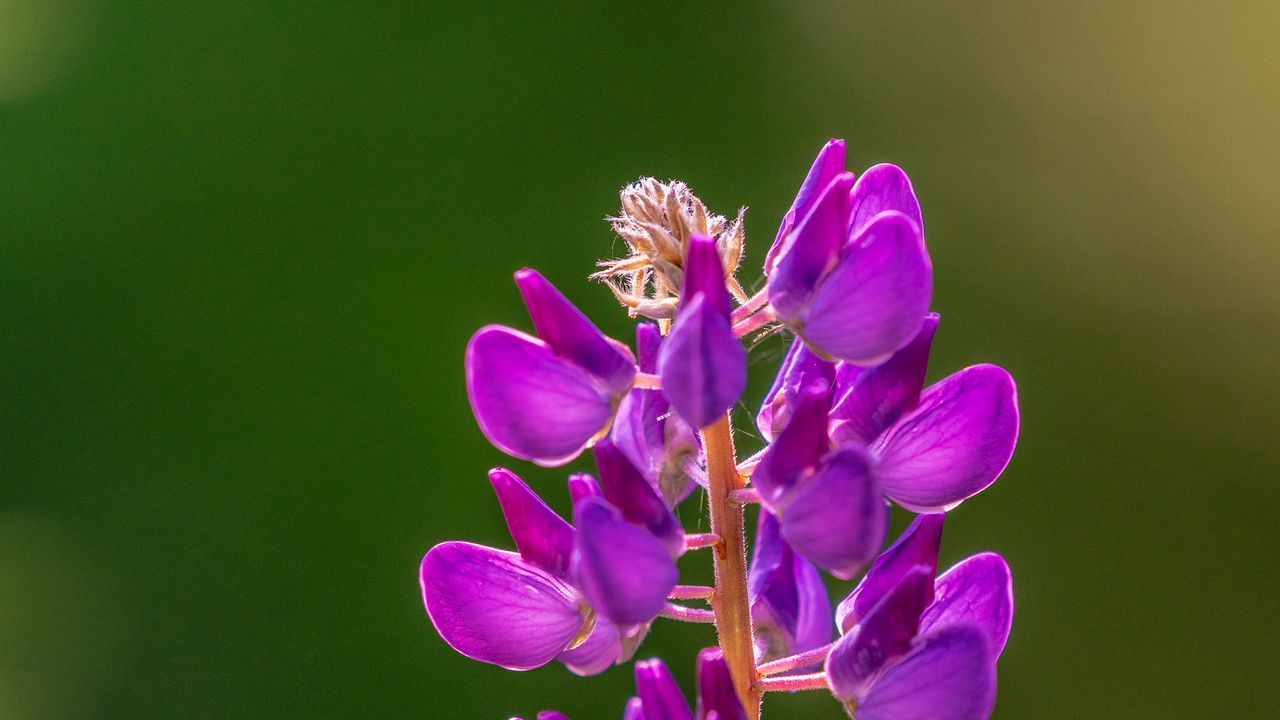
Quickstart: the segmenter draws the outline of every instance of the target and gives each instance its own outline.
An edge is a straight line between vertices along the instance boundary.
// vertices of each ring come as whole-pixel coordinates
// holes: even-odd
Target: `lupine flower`
[[[932,292],[932,267],[925,247],[919,208],[906,177],[898,168],[886,164],[874,167],[855,183],[853,174],[843,172],[844,143],[831,142],[819,154],[771,251],[768,264],[768,299],[777,318],[819,353],[863,366],[879,363],[914,337],[929,306]]]
[[[669,404],[661,391],[647,388],[634,388],[622,400],[609,436],[617,446],[663,495],[669,505],[674,505],[687,496],[703,476],[700,460],[700,446],[698,436],[688,424],[671,412]],[[657,373],[657,358],[662,339],[658,326],[652,323],[638,323],[636,329],[636,354],[640,371],[649,374]]]
[[[571,647],[584,641],[592,630],[593,612],[567,575],[574,542],[574,530],[511,472],[497,469],[489,474],[519,553],[514,553],[464,542],[446,542],[432,548],[423,559],[420,577],[425,607],[439,634],[451,647],[468,657],[514,670],[527,670],[546,664]]]
[[[746,384],[746,353],[730,324],[730,299],[725,283],[725,272],[712,237],[695,233],[689,239],[679,313],[659,353],[657,365],[665,396],[675,412],[692,427],[701,429],[722,418],[740,396]]]
[[[748,588],[755,638],[757,662],[764,662],[814,649],[831,642],[834,630],[828,593],[817,568],[794,551],[781,536],[777,519],[767,511],[762,511],[759,516],[752,557],[748,575]]]
[[[609,466],[604,492],[589,477],[575,476],[571,482],[577,531],[550,509],[526,484],[507,470],[496,469],[489,474],[518,553],[512,553],[469,543],[445,542],[429,551],[422,564],[421,581],[426,608],[439,633],[452,647],[468,657],[515,670],[533,669],[557,658],[576,674],[597,674],[623,657],[625,640],[642,632],[645,625],[657,615],[677,577],[674,559],[681,549],[682,536],[674,522],[655,514],[654,506],[670,515],[650,486],[632,467],[629,475]],[[635,526],[627,518],[642,517],[650,526]],[[661,539],[649,527],[661,529]],[[620,510],[609,501],[616,501],[626,510]]]
[[[500,449],[512,456],[548,466],[560,465],[572,459],[606,432],[618,403],[633,384],[636,371],[633,355],[624,345],[603,335],[586,317],[536,271],[525,269],[515,275],[538,337],[496,324],[478,330],[468,345],[465,363],[468,395],[475,417],[486,437]]]
[[[766,442],[772,442],[789,420],[801,389],[820,381],[834,388],[836,381],[837,368],[836,364],[817,355],[800,339],[793,341],[756,416],[756,425]],[[842,367],[852,367],[842,363]]]
[[[601,614],[626,631],[652,620],[664,606],[668,594],[679,580],[675,560],[683,551],[683,531],[657,492],[618,448],[609,441],[601,441],[595,449],[603,496],[584,497],[574,502],[574,515],[578,536],[574,557],[576,575],[586,596]]]
[[[880,366],[864,369],[843,364],[837,372],[836,402],[830,414],[830,433],[838,446],[866,445],[876,462],[875,477],[889,499],[914,512],[933,512],[950,509],[992,484],[1009,464],[1016,443],[1019,423],[1016,388],[1010,373],[995,365],[975,365],[955,373],[921,392],[931,343],[939,318],[929,315],[914,339]]]
[[[428,551],[419,573],[427,613],[445,642],[468,657],[520,671],[557,661],[578,675],[592,675],[631,658],[657,618],[714,624],[725,649],[707,648],[697,658],[697,703],[693,710],[661,660],[635,663],[636,695],[625,705],[623,720],[758,720],[762,692],[828,688],[861,720],[986,720],[994,703],[995,665],[1009,634],[1013,604],[1009,567],[993,552],[970,557],[938,576],[937,560],[945,512],[992,483],[1009,461],[1019,429],[1016,390],[1008,373],[992,365],[973,366],[923,388],[938,316],[928,312],[933,282],[918,203],[906,174],[892,165],[875,165],[858,178],[845,171],[844,141],[832,140],[819,152],[765,259],[766,288],[749,298],[734,277],[743,250],[744,222],[713,214],[681,183],[645,179],[623,190],[621,215],[611,221],[631,254],[602,264],[594,278],[605,280],[631,316],[655,319],[636,328],[636,354],[608,337],[532,269],[515,274],[535,333],[488,325],[471,337],[466,359],[468,397],[481,430],[501,451],[546,466],[562,465],[593,447],[598,475],[570,474],[571,526],[509,470],[489,473],[516,551],[445,541]],[[740,399],[747,377],[742,336],[789,328],[796,336],[754,421],[768,446],[754,458],[738,460],[727,412]],[[692,548],[714,548],[715,586],[679,585],[678,557]],[[687,536],[672,509],[699,484],[707,486],[705,531]],[[833,613],[819,569],[847,579],[870,563],[867,573]],[[877,555],[887,533],[890,501],[920,514],[888,549]],[[755,501],[762,505],[749,568],[741,505]],[[569,720],[547,709],[536,720]]]
[[[831,450],[827,436],[829,391],[824,383],[818,382],[801,389],[790,421],[763,454],[752,475],[752,482],[758,491],[762,505],[777,516],[782,538],[804,558],[842,578],[850,577],[876,555],[884,539],[888,524],[888,509],[883,500],[881,490],[873,475],[873,459],[862,447],[855,445]]]
[[[995,689],[995,664],[1008,638],[1014,605],[1009,565],[996,553],[984,553],[965,559],[935,580],[937,540],[942,525],[940,516],[921,517],[876,564],[863,582],[841,605],[840,627],[845,634],[834,646],[826,662],[827,681],[833,693],[862,719],[882,720],[984,720],[991,712]]]

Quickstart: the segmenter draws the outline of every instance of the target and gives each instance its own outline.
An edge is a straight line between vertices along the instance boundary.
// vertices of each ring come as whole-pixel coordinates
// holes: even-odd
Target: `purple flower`
[[[702,476],[699,439],[696,432],[686,423],[671,412],[669,404],[661,391],[647,388],[634,388],[622,399],[609,436],[635,466],[641,469],[671,506],[688,496]],[[636,354],[641,372],[652,374],[657,372],[657,358],[662,339],[657,324],[640,322],[636,329]]]
[[[834,387],[837,371],[836,364],[817,355],[802,340],[796,339],[792,343],[756,416],[756,425],[765,441],[771,442],[789,421],[801,389],[820,381]]]
[[[834,632],[830,599],[817,568],[794,551],[781,536],[777,519],[766,510],[761,510],[748,577],[748,592],[752,615],[757,661],[764,662],[817,648],[830,642]]]
[[[585,316],[536,271],[524,269],[514,275],[538,336],[534,337],[508,327],[493,325],[478,330],[468,345],[465,362],[468,397],[480,428],[493,444],[510,455],[550,467],[570,461],[607,430],[619,401],[633,384],[636,371],[633,356],[625,346],[603,335]]]
[[[740,396],[746,384],[746,352],[733,332],[730,322],[730,299],[725,283],[725,272],[713,238],[696,232],[689,238],[680,306],[670,333],[658,353],[657,369],[662,381],[664,395],[677,415],[692,427],[700,429],[722,418]]]
[[[925,246],[919,208],[909,182],[899,168],[889,165],[874,166],[855,183],[853,174],[842,171],[844,144],[833,140],[820,152],[766,261],[769,301],[777,318],[819,353],[863,366],[877,364],[913,339],[932,299],[932,269]]]
[[[882,544],[888,525],[888,509],[883,500],[881,488],[874,478],[872,457],[857,445],[831,450],[827,436],[829,392],[825,384],[820,382],[801,389],[790,421],[763,454],[751,477],[763,505],[777,516],[782,538],[804,558],[842,578],[849,578],[874,557]]]
[[[624,720],[746,720],[746,713],[735,691],[727,665],[719,648],[706,648],[699,653],[697,664],[697,691],[696,713],[691,710],[674,678],[661,660],[654,658],[637,662],[635,668],[637,695],[626,706]]]
[[[979,365],[968,367],[921,391],[931,342],[938,322],[937,315],[929,315],[915,338],[881,365],[865,369],[843,364],[837,371],[836,402],[830,414],[830,433],[838,446],[866,445],[876,460],[875,476],[887,496],[903,507],[920,513],[950,509],[993,483],[1008,464],[1016,444],[1019,423],[1016,388],[1010,373],[995,365]]]
[[[965,559],[935,580],[937,545],[942,524],[941,516],[921,516],[887,552],[878,559],[865,579],[840,606],[840,624],[845,635],[835,644],[825,664],[829,688],[860,718],[982,720],[990,716],[995,694],[995,663],[1005,645],[1012,622],[1013,602],[1011,575],[1005,560],[995,553],[984,553]]]
[[[457,651],[474,659],[516,670],[528,670],[556,659],[581,676],[598,673],[624,657],[624,645],[630,637],[632,651],[647,624],[658,614],[678,576],[674,559],[682,549],[682,532],[649,484],[631,467],[629,475],[608,464],[603,492],[589,476],[575,475],[570,482],[577,531],[562,519],[514,474],[500,468],[490,472],[490,478],[518,553],[468,543],[448,541],[431,549],[422,562],[421,581],[426,611],[443,639]],[[627,461],[610,444],[605,452]]]

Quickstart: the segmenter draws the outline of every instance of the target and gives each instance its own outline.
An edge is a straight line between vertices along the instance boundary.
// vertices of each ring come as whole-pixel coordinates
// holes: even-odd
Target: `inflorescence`
[[[846,170],[844,141],[832,140],[821,149],[764,259],[765,289],[749,297],[735,277],[743,246],[743,214],[731,221],[709,212],[683,183],[643,179],[623,190],[621,213],[611,221],[631,254],[602,264],[594,278],[606,281],[631,316],[656,320],[637,324],[634,349],[605,335],[537,271],[522,269],[514,277],[531,317],[534,335],[496,324],[482,328],[470,339],[465,360],[468,397],[481,430],[496,447],[515,458],[555,468],[591,450],[598,473],[568,476],[572,523],[558,515],[512,471],[498,467],[488,473],[516,551],[452,541],[432,547],[422,562],[420,580],[428,615],[445,642],[468,658],[522,671],[557,661],[577,675],[592,675],[632,659],[656,618],[715,624],[720,644],[699,655],[697,701],[693,711],[660,659],[635,662],[636,694],[624,707],[623,720],[757,720],[765,692],[826,690],[857,720],[984,720],[995,702],[995,666],[1011,628],[1013,608],[1011,570],[998,553],[975,554],[938,575],[938,555],[945,514],[993,483],[1012,457],[1019,424],[1015,382],[995,365],[974,365],[923,387],[938,315],[930,312],[932,274],[918,202],[906,174],[894,165],[875,165],[857,178]],[[767,447],[750,459],[735,456],[730,411],[747,385],[746,337],[776,331],[795,337],[754,422]],[[700,548],[711,548],[715,585],[682,585],[676,559]],[[711,533],[686,533],[672,509],[701,487]],[[891,503],[917,516],[884,552]],[[861,579],[833,612],[822,571],[842,580]],[[761,508],[748,564],[743,507],[755,503]],[[538,720],[564,718],[548,710]]]

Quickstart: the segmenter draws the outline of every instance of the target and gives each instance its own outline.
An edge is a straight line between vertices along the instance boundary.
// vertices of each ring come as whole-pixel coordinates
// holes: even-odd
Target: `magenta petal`
[[[787,497],[780,513],[781,535],[795,551],[813,563],[844,579],[851,577],[876,555],[884,540],[888,525],[889,514],[880,490],[871,475],[868,455],[861,448],[851,447],[829,453],[812,476]]]
[[[834,383],[836,375],[836,364],[817,356],[801,339],[794,339],[756,417],[756,424],[765,440],[771,443],[790,420],[791,415],[798,400],[798,394],[801,389],[815,382],[825,382],[830,388]]]
[[[697,717],[705,720],[713,715],[725,720],[746,720],[746,713],[736,693],[728,667],[719,647],[711,647],[701,650],[698,656],[696,673],[698,690],[697,703]]]
[[[932,291],[932,269],[919,227],[902,213],[888,212],[878,215],[842,252],[835,268],[818,287],[802,323],[795,329],[811,346],[826,354],[857,365],[869,366],[882,362],[915,337],[928,310]]]
[[[919,512],[951,508],[987,487],[1000,475],[1012,456],[1018,433],[1018,412],[1015,383],[1004,369],[991,365],[977,365],[963,370],[926,389],[917,408],[886,431],[874,447],[880,461],[878,475],[887,496],[904,507]]]
[[[814,649],[830,642],[833,632],[830,600],[824,583],[816,567],[800,556],[782,539],[777,520],[768,510],[761,510],[748,576],[748,588],[757,658],[759,663]]]
[[[779,255],[785,252],[785,245],[796,223],[808,213],[821,191],[828,186],[833,179],[844,171],[845,161],[845,142],[841,139],[831,139],[820,150],[803,182],[791,207],[784,216],[774,242],[767,253],[764,263],[764,271],[767,276],[771,274]]]
[[[537,720],[570,720],[568,717],[556,711],[542,711],[537,714]]]
[[[874,217],[884,211],[897,211],[911,218],[923,231],[923,223],[919,204],[906,174],[899,167],[889,164],[879,164],[868,169],[857,181],[852,190],[849,237],[856,237]]]
[[[993,660],[999,657],[1008,638],[1013,618],[1013,592],[1011,572],[1007,563],[999,554],[987,552],[969,557],[954,566],[936,580],[936,600],[925,612],[921,620],[921,633],[949,625],[966,623],[975,625],[987,635],[988,644]]]
[[[665,544],[672,555],[678,555],[683,549],[683,530],[655,487],[640,472],[620,449],[609,440],[601,440],[595,448],[594,452],[604,496],[613,507],[619,510],[628,522],[645,528]]]
[[[945,515],[938,513],[917,516],[897,540],[884,552],[877,557],[863,578],[850,594],[838,605],[836,612],[836,622],[842,633],[847,633],[855,625],[889,592],[898,585],[907,573],[917,567],[927,567],[930,576],[936,575],[939,550]]]
[[[622,720],[645,720],[642,700],[638,697],[631,697],[625,706]]]
[[[592,322],[539,273],[526,267],[515,274],[515,281],[524,299],[538,336],[550,346],[557,355],[579,366],[614,394],[621,394],[633,384],[635,372],[635,362],[630,350],[623,345],[605,336]]]
[[[620,634],[616,626],[604,618],[597,617],[594,628],[582,644],[561,653],[555,658],[567,667],[573,673],[580,676],[590,676],[598,674],[608,669],[619,659],[621,652]]]
[[[561,465],[575,457],[607,428],[613,412],[613,400],[580,368],[559,358],[544,342],[515,330],[500,326],[486,326],[473,335],[466,352],[466,379],[469,401],[481,430],[496,447],[513,456],[547,466]]]
[[[576,504],[581,499],[585,497],[599,496],[603,496],[603,492],[600,488],[594,477],[587,473],[576,473],[569,476],[567,480],[568,491],[572,503]]]
[[[855,630],[837,641],[826,661],[827,682],[833,693],[842,700],[860,699],[875,680],[880,670],[892,660],[907,653],[916,634],[921,614],[933,597],[933,577],[926,568],[917,567],[905,575],[900,583],[881,599]]]
[[[837,446],[853,443],[868,445],[893,423],[916,406],[924,383],[932,341],[938,322],[938,315],[930,312],[925,318],[915,338],[880,365],[865,369],[843,363],[837,374],[836,400],[830,415],[830,435]]]
[[[983,633],[972,625],[953,625],[922,636],[911,654],[889,668],[857,705],[858,720],[985,720],[990,717],[994,706],[996,687],[995,667]]]
[[[726,283],[726,274],[714,238],[702,233],[692,233],[688,240],[684,268],[683,285],[681,295],[682,302],[700,294],[705,295],[708,306],[719,314],[727,315],[733,310]]]
[[[510,533],[522,558],[526,561],[564,579],[568,579],[574,540],[573,528],[511,471],[495,467],[488,475],[497,496]]]
[[[643,717],[647,720],[693,720],[693,715],[677,683],[661,660],[654,658],[638,662],[634,666],[637,693],[643,704]]]
[[[580,632],[584,623],[584,609],[579,595],[565,582],[521,559],[517,554],[463,542],[446,542],[431,549],[422,562],[420,579],[427,612],[440,635],[455,650],[468,657],[514,670],[528,670],[545,664],[556,657]]]
[[[645,529],[630,524],[602,498],[588,497],[575,504],[574,516],[578,542],[575,552],[575,572],[583,592],[594,609],[601,615],[624,628],[644,623],[657,616],[678,579],[678,572],[673,557],[663,543]]]
[[[666,399],[680,418],[696,429],[701,429],[722,418],[741,395],[746,383],[746,352],[732,331],[727,315],[717,312],[705,301],[705,294],[696,294],[690,303],[682,303],[669,336],[665,340],[659,353],[658,370]]]
[[[852,173],[842,173],[831,180],[816,200],[808,213],[798,223],[790,238],[784,241],[784,248],[778,256],[767,286],[769,302],[780,320],[794,328],[804,324],[807,305],[820,281],[836,267],[841,248],[847,240],[847,223],[849,215],[849,192],[854,182]]]
[[[829,393],[825,384],[818,381],[798,391],[792,419],[762,454],[760,461],[752,473],[752,483],[759,493],[764,504],[776,510],[801,479],[815,467],[829,448],[826,429],[829,403]]]

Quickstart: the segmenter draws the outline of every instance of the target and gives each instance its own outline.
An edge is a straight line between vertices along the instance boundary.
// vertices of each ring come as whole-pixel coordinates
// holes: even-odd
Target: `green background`
[[[942,320],[930,376],[984,360],[1007,366],[1018,379],[1024,426],[1017,456],[998,484],[954,513],[944,548],[946,563],[983,548],[1001,551],[1014,566],[1019,610],[1001,669],[997,718],[1262,718],[1274,713],[1280,426],[1280,213],[1277,209],[1280,11],[1274,3],[910,3],[908,8],[818,2],[565,4],[294,2],[186,3],[0,0],[0,718],[502,718],[557,706],[576,720],[618,717],[632,684],[629,666],[583,681],[555,666],[515,675],[449,652],[423,613],[415,572],[425,550],[446,538],[508,543],[484,470],[509,463],[564,510],[563,473],[512,462],[485,444],[464,400],[461,354],[471,331],[490,321],[528,327],[510,272],[537,266],[612,333],[626,338],[629,324],[604,288],[582,281],[596,260],[620,250],[601,218],[617,209],[616,190],[641,174],[684,179],[719,213],[749,205],[744,282],[757,284],[759,262],[814,153],[829,136],[847,137],[853,168],[890,160],[909,171],[923,204]],[[713,639],[708,629],[660,623],[641,654],[662,654],[688,687],[694,650]],[[816,693],[768,700],[765,717],[840,718],[832,699]],[[779,350],[768,342],[754,351],[748,406],[757,403]]]

